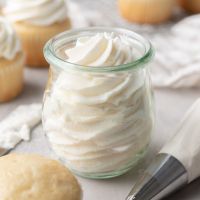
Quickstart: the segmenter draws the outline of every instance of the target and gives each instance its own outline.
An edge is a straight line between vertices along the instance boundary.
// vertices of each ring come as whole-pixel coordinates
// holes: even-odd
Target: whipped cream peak
[[[67,56],[67,61],[73,63],[81,65],[98,67],[101,66],[115,66],[119,65],[126,64],[134,60],[134,55],[130,39],[128,37],[124,36],[119,36],[113,33],[97,33],[96,35],[89,37],[82,37],[78,38],[74,47],[69,49],[65,50],[65,52]]]
[[[4,17],[0,17],[0,52],[0,58],[2,57],[6,59],[10,60],[14,59],[15,55],[19,52],[21,51],[21,47],[19,39],[17,36],[17,35],[9,21],[5,18]]]
[[[8,0],[4,9],[3,10],[4,13],[11,21],[18,22],[24,21],[34,25],[44,26],[48,26],[58,22],[64,21],[68,17],[67,14],[67,8],[66,4],[64,0]]]

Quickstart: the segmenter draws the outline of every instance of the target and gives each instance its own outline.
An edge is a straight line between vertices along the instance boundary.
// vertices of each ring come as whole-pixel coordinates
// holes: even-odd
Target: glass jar
[[[152,91],[149,70],[149,65],[153,56],[153,52],[151,44],[145,39],[139,35],[129,30],[117,28],[94,28],[96,27],[65,32],[56,36],[47,43],[44,49],[44,54],[46,59],[50,65],[50,72],[48,84],[44,95],[43,116],[43,127],[52,149],[66,166],[78,175],[89,178],[108,178],[118,176],[126,172],[130,169],[145,155],[150,141],[154,118],[154,111],[152,103]],[[92,36],[98,33],[106,33],[104,32],[127,36],[134,47],[136,59],[130,63],[117,66],[95,67],[83,66],[67,62],[64,51],[68,48],[72,47],[78,38],[85,36]]]

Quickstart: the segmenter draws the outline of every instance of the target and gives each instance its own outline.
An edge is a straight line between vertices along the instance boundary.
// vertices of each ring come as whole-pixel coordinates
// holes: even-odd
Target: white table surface
[[[199,89],[180,89],[176,90],[155,90],[156,118],[156,129],[154,133],[150,150],[145,163],[148,164],[149,160],[155,153],[170,137],[173,133],[173,131],[183,114],[200,94]],[[84,196],[84,200],[123,200],[133,185],[138,174],[142,172],[144,165],[139,165],[137,168],[120,177],[107,180],[93,180],[78,178],[83,190]],[[25,74],[25,85],[24,92],[16,100],[4,104],[0,104],[0,120],[18,105],[32,103],[41,101],[47,78],[47,70],[43,69],[39,70],[35,69],[26,69]],[[16,147],[14,151],[17,152],[36,153],[53,158],[54,158],[54,154],[50,150],[47,142],[43,133],[41,125],[33,130],[31,142],[22,142]],[[181,190],[167,198],[167,200],[200,200],[200,180],[197,180]]]
[[[124,200],[126,196],[132,187],[139,173],[142,173],[143,169],[149,162],[152,157],[160,148],[172,135],[177,124],[185,112],[194,101],[196,99],[200,96],[200,89],[184,89],[170,90],[163,89],[161,90],[155,90],[156,120],[156,128],[152,140],[152,144],[144,164],[137,166],[137,169],[134,169],[128,173],[120,177],[107,180],[90,180],[77,177],[82,187],[84,196],[83,200]],[[16,107],[17,105],[41,102],[47,78],[47,70],[45,69],[37,70],[39,69],[25,69],[25,85],[24,92],[16,99],[8,103],[0,104],[0,120]],[[97,8],[102,11],[103,15],[115,26],[131,27],[132,26],[121,19],[116,11],[116,7],[115,0],[100,0],[96,1],[88,0],[73,0],[80,3],[89,10],[93,10]],[[43,133],[41,125],[33,130],[31,142],[22,142],[15,148],[14,152],[36,153],[53,158],[55,158],[53,153],[49,150],[48,144]],[[176,193],[166,198],[166,200],[200,200],[200,178]],[[174,21],[178,20],[175,17]]]

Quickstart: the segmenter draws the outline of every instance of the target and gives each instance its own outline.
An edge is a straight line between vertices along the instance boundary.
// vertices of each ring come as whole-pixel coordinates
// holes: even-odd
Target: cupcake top
[[[2,57],[6,59],[11,60],[14,58],[17,53],[21,51],[21,47],[19,39],[11,24],[4,17],[0,17],[0,52],[0,58],[2,58]]]
[[[17,22],[26,22],[30,24],[41,26],[48,26],[58,22],[64,21],[68,16],[67,15],[67,9],[66,4],[64,0],[7,0],[6,6],[4,7],[3,11],[6,16],[12,21]]]

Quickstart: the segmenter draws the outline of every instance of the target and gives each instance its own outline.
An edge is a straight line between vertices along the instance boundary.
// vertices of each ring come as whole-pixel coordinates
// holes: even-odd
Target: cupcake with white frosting
[[[67,9],[66,4],[64,0],[8,0],[6,5],[3,10],[4,15],[13,22],[17,32],[19,35],[22,42],[23,47],[26,53],[26,65],[34,67],[39,67],[48,66],[48,65],[43,56],[43,47],[46,42],[53,36],[70,28],[70,21],[67,15]]]
[[[22,51],[19,39],[16,34],[11,24],[5,18],[1,17],[0,18],[0,71],[0,102],[3,102],[8,101],[15,97],[22,91],[23,85],[23,73],[24,59],[24,55]]]

